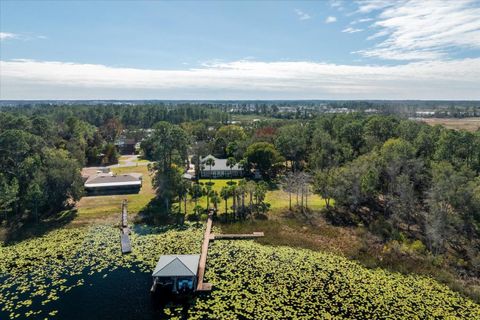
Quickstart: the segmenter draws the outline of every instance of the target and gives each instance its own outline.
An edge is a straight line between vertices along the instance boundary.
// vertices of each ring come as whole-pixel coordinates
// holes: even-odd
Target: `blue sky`
[[[251,1],[198,1],[194,2],[128,1],[0,1],[0,99],[306,99],[480,99],[480,2],[476,0],[441,1],[401,0],[397,1],[371,0],[349,1],[334,0],[330,1]]]

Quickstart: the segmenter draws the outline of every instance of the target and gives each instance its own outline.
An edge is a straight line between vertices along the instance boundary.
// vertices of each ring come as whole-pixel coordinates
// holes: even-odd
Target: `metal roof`
[[[115,175],[104,174],[100,174],[92,178],[88,179],[84,186],[87,188],[103,187],[124,186],[135,186],[142,185],[141,176],[129,174]]]
[[[153,277],[170,277],[174,276],[178,277],[187,276],[196,276],[197,274],[200,255],[162,255],[159,259],[155,268],[152,274]]]
[[[209,155],[205,157],[200,159],[204,166],[204,168],[202,168],[202,171],[210,171],[210,166],[209,166],[204,163],[207,159],[211,158],[213,159],[215,163],[212,167],[211,171],[220,170],[224,170],[222,171],[229,170],[241,170],[237,163],[233,168],[228,167],[227,165],[227,159],[220,159],[216,158],[212,155]]]

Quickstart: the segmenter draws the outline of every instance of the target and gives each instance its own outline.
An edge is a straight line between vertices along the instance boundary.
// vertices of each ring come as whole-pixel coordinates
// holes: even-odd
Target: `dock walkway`
[[[259,238],[264,236],[264,232],[254,232],[251,234],[215,234],[211,233],[212,226],[213,222],[211,212],[208,216],[208,218],[203,241],[197,276],[197,287],[196,291],[203,292],[207,291],[211,291],[212,287],[211,283],[204,283],[204,277],[208,252],[209,245],[210,241],[218,240],[249,239]]]
[[[197,275],[198,278],[197,283],[197,291],[210,291],[212,286],[208,283],[203,282],[206,265],[208,250],[209,246],[209,242],[211,238],[211,230],[213,222],[212,218],[212,214],[208,215],[207,225],[205,231],[204,238],[201,250],[201,254],[200,259]]]
[[[127,200],[123,200],[122,203],[121,224],[121,228],[120,239],[122,254],[129,253],[132,251],[131,243],[129,238],[130,230],[128,226],[127,217],[128,213],[127,210]]]

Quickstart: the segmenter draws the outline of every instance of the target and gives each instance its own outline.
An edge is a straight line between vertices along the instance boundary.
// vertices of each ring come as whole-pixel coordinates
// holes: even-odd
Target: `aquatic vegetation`
[[[447,287],[429,278],[412,275],[407,276],[379,269],[371,270],[345,258],[332,254],[285,247],[270,247],[261,245],[252,241],[213,241],[207,263],[206,281],[215,284],[210,296],[199,297],[188,315],[193,319],[213,318],[242,319],[290,318],[313,319],[346,318],[367,319],[390,318],[394,319],[453,318],[476,319],[480,318],[480,306],[452,291]]]
[[[106,277],[109,272],[119,268],[131,268],[135,265],[140,271],[150,273],[155,265],[159,255],[170,253],[186,254],[198,252],[202,237],[202,228],[196,228],[192,225],[187,230],[179,231],[172,230],[158,233],[152,233],[141,235],[132,232],[131,238],[133,249],[132,254],[122,255],[120,250],[118,229],[108,226],[98,226],[87,228],[73,228],[57,230],[39,238],[0,248],[0,308],[3,313],[8,313],[10,318],[16,318],[44,314],[53,317],[58,311],[48,309],[48,304],[60,298],[61,294],[85,283],[83,277],[97,273],[103,273]]]
[[[214,285],[212,292],[193,299],[187,311],[180,305],[171,302],[162,308],[167,318],[224,319],[300,318],[304,319],[333,318],[391,318],[400,319],[440,317],[474,319],[480,316],[480,306],[452,291],[447,287],[429,278],[411,275],[407,276],[379,269],[371,270],[337,255],[293,248],[264,246],[252,241],[212,241],[207,264],[206,280]],[[95,274],[99,277],[108,279],[111,271],[122,268],[131,271],[131,277],[151,272],[160,254],[199,253],[202,236],[202,228],[191,225],[185,230],[157,230],[150,232],[146,229],[139,228],[131,236],[133,251],[131,255],[121,255],[119,244],[119,230],[109,226],[63,229],[52,232],[43,237],[0,248],[0,309],[11,319],[36,318],[58,318],[61,310],[52,310],[51,303],[73,288],[88,283],[88,276]]]

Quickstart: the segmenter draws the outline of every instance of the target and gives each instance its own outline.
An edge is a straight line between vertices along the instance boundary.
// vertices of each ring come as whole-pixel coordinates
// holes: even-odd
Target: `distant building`
[[[216,158],[212,155],[209,155],[200,159],[201,166],[200,171],[200,178],[226,178],[243,177],[244,173],[243,169],[236,164],[231,169],[227,164],[227,159],[220,159]],[[211,167],[208,165],[206,163],[208,159],[214,159],[214,165]]]
[[[142,184],[142,178],[141,174],[134,174],[136,173],[118,175],[114,175],[111,173],[106,174],[102,173],[94,176],[89,177],[87,181],[85,182],[84,187],[88,195],[111,194],[124,194],[137,193],[140,191]]]
[[[159,259],[155,268],[152,274],[153,282],[152,291],[159,287],[175,293],[186,293],[195,291],[197,284],[197,275],[200,255],[162,255]]]
[[[136,141],[133,139],[128,139],[120,138],[115,144],[117,148],[119,153],[123,155],[131,155],[135,153],[136,147]]]

